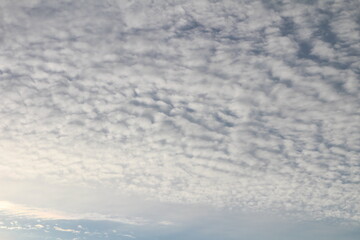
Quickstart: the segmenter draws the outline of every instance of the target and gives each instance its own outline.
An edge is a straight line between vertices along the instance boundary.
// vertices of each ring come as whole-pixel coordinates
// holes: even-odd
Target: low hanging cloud
[[[3,180],[35,181],[68,185],[107,186],[125,194],[140,194],[149,199],[170,203],[205,204],[220,207],[266,211],[271,209],[316,219],[335,218],[359,221],[359,188],[360,176],[359,165],[360,139],[359,38],[358,1],[184,1],[110,1],[1,1],[0,94],[0,174]]]

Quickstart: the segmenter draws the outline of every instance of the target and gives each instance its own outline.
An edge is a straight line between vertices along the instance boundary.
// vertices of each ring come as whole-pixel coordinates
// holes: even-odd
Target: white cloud
[[[122,236],[129,238],[137,238],[129,234],[125,234]]]
[[[56,231],[67,232],[76,233],[78,233],[81,232],[73,229],[66,229],[56,226],[54,226],[54,228]]]
[[[0,100],[0,173],[3,179],[55,184],[86,186],[105,186],[113,189],[113,193],[136,194],[161,202],[207,204],[232,208],[287,211],[317,218],[332,217],[359,220],[359,121],[358,50],[356,28],[356,0],[339,5],[335,0],[312,5],[287,1],[280,5],[270,2],[252,1],[196,2],[186,1],[166,3],[115,1],[89,1],[85,4],[68,1],[35,1],[31,3],[2,3],[1,29],[5,32],[0,49]],[[21,193],[3,194],[3,198],[22,198]]]
[[[39,229],[45,228],[45,226],[40,224],[36,224],[35,227]]]

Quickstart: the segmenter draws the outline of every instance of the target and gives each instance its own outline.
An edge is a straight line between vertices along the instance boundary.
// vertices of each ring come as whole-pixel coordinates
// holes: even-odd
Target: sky
[[[163,0],[0,0],[0,240],[100,240],[105,239],[178,240],[359,240],[360,233],[360,2],[355,0]]]

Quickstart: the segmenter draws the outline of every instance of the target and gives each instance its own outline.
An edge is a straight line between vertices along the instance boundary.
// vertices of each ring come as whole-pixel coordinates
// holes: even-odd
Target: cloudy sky
[[[360,2],[355,0],[120,0],[0,0],[0,239],[5,240],[83,240],[120,239],[255,240],[358,240],[360,235]]]

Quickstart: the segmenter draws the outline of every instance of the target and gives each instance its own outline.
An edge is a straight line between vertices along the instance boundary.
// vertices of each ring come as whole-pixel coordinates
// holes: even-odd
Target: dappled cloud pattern
[[[109,0],[105,1],[1,1],[0,37],[0,174],[2,178],[22,180],[37,180],[67,184],[105,185],[122,192],[140,194],[163,202],[208,204],[213,206],[261,211],[275,210],[298,216],[320,219],[335,218],[359,221],[360,202],[359,185],[360,118],[359,81],[360,66],[359,1],[133,1]]]

